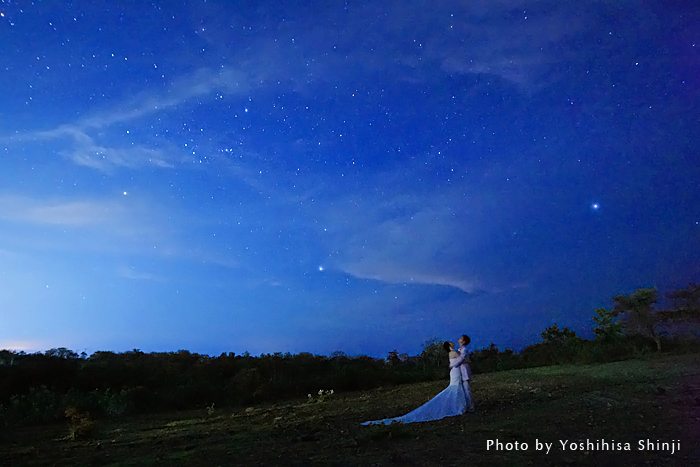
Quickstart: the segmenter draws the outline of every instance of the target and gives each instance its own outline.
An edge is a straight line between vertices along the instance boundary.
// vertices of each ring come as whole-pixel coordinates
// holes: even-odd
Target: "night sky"
[[[469,333],[475,350],[493,344],[518,350],[541,339],[539,333],[555,323],[592,338],[594,309],[613,306],[612,297],[657,285],[661,295],[700,280],[700,6],[695,2],[602,0],[562,1],[481,0],[283,1],[0,1],[0,347],[35,352],[59,346],[89,353],[99,350],[189,351],[207,354],[297,352],[382,356],[394,349],[416,355],[428,338],[453,339]]]

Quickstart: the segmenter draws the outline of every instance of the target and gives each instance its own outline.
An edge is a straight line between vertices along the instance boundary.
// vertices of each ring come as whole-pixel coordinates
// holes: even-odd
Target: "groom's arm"
[[[456,360],[450,363],[450,369],[454,368],[464,363],[464,362],[466,358],[468,362],[468,354],[466,350],[466,346],[459,351],[460,355]]]

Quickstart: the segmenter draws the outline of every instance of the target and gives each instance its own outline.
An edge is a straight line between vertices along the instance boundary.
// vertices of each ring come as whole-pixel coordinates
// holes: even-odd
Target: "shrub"
[[[103,414],[110,416],[121,416],[128,412],[130,405],[129,396],[129,392],[125,390],[118,391],[118,392],[108,389],[98,397],[98,404]]]
[[[16,416],[16,418],[24,422],[31,423],[54,421],[60,419],[62,411],[61,402],[61,397],[44,386],[36,388],[31,388],[28,394],[12,396],[10,400],[10,409]]]
[[[89,438],[95,434],[96,426],[89,413],[80,410],[75,407],[71,406],[66,408],[64,412],[65,417],[69,419],[69,431],[68,435],[69,439]]]

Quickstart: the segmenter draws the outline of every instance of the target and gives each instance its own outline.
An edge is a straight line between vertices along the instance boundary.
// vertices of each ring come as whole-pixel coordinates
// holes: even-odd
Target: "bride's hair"
[[[443,349],[444,347],[445,351],[450,352],[451,348],[451,342],[447,341],[446,340],[443,344]]]

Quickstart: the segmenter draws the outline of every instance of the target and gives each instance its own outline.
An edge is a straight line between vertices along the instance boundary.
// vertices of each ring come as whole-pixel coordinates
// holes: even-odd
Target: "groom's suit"
[[[471,373],[469,365],[470,361],[466,346],[462,346],[457,350],[460,356],[450,364],[450,368],[459,367],[462,375],[462,383],[467,400],[467,411],[472,412],[474,411],[474,405],[471,396],[469,384],[471,377]]]
[[[470,360],[469,355],[465,346],[460,346],[457,352],[461,355],[455,361],[450,364],[450,368],[453,368],[459,366],[462,376],[462,381],[469,381],[471,378],[471,374],[469,366]]]

